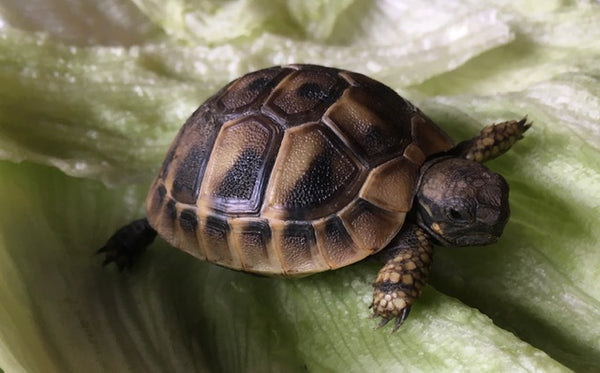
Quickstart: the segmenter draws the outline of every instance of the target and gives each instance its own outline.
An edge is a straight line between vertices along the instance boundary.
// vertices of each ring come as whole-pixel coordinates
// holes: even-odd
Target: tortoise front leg
[[[380,327],[388,323],[391,319],[395,319],[395,332],[408,316],[411,306],[420,295],[427,278],[431,266],[433,245],[429,236],[423,229],[414,224],[409,224],[394,238],[381,254],[386,263],[379,273],[374,284],[374,290],[373,301],[371,305],[375,317],[381,317]]]
[[[523,137],[523,133],[528,130],[532,124],[527,122],[526,117],[518,121],[508,121],[497,124],[493,124],[486,127],[474,138],[459,143],[451,152],[456,154],[457,156],[478,162],[483,163],[497,157],[507,151],[514,144]]]

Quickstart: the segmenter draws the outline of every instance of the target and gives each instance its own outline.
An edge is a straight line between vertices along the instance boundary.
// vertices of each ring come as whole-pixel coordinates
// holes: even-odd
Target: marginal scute
[[[403,157],[399,157],[391,160],[379,166],[371,171],[360,192],[360,197],[383,209],[393,212],[408,212],[411,208],[419,172],[419,168],[420,164],[416,164]]]
[[[177,205],[175,200],[171,199],[169,199],[165,205],[165,217],[174,224],[176,221],[178,213],[177,212]]]
[[[322,219],[314,224],[316,232],[317,242],[328,264],[331,269],[339,268],[356,262],[371,254],[371,252],[359,249],[352,240],[341,219],[337,216],[332,216],[326,219]]]
[[[265,205],[263,209],[263,214],[280,219],[314,219],[326,216],[338,210],[354,198],[362,181],[363,173],[362,167],[337,138],[335,134],[319,123],[313,123],[308,125],[291,129],[286,132],[271,177],[265,198]]]
[[[186,208],[181,211],[179,215],[179,219],[180,227],[186,232],[190,233],[196,231],[198,224],[198,222],[195,209],[190,208]]]
[[[272,272],[276,273],[281,272],[281,264],[276,253],[273,252],[271,243],[272,235],[268,220],[259,218],[242,217],[230,220],[232,242],[239,250],[241,266],[245,271],[261,273],[268,272]]]
[[[276,156],[279,135],[279,130],[265,118],[253,116],[231,121],[224,125],[215,143],[214,148],[207,166],[207,171],[201,188],[200,197],[204,204],[216,210],[228,213],[239,213],[256,214],[259,209],[263,194],[273,162]]]
[[[235,248],[230,247],[227,240],[230,229],[226,219],[214,214],[208,214],[201,217],[199,232],[201,239],[201,245],[206,254],[207,260],[216,263],[232,268],[241,268],[239,264],[239,259],[235,252]]]
[[[287,222],[282,224],[280,223],[272,224],[273,242],[277,249],[281,258],[283,274],[291,276],[323,271],[329,268],[323,259],[320,255],[316,242],[315,232],[313,226],[308,222]]]
[[[399,231],[404,221],[406,213],[393,213],[385,211],[362,199],[358,199],[342,211],[340,216],[353,240],[360,249],[374,253],[386,246]]]
[[[200,259],[205,260],[206,256],[199,246],[197,233],[198,225],[198,219],[196,209],[195,207],[189,207],[183,205],[178,213],[179,215],[179,226],[174,226],[178,247],[182,250]]]
[[[156,180],[151,187],[149,191],[148,196],[146,203],[146,209],[149,214],[153,217],[158,216],[163,206],[164,201],[167,194],[167,191],[164,185],[160,180]]]

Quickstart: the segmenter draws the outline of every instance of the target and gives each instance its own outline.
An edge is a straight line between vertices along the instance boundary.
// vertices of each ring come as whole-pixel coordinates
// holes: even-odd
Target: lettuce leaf
[[[0,5],[0,205],[0,366],[6,372],[131,371],[360,371],[383,369],[398,371],[597,371],[600,367],[600,267],[598,217],[600,213],[600,70],[600,6],[595,2],[415,1],[317,1],[297,2],[246,0],[219,2],[112,0],[102,7],[91,1],[68,7],[62,0],[23,2],[4,0]],[[511,186],[512,219],[499,243],[485,248],[437,249],[431,283],[398,333],[375,329],[367,308],[378,263],[370,260],[336,271],[295,280],[260,278],[199,262],[158,240],[131,271],[124,273],[98,265],[102,259],[91,255],[118,226],[144,214],[142,204],[146,189],[178,127],[199,104],[229,80],[256,68],[287,62],[319,63],[360,71],[385,82],[413,101],[455,138],[467,138],[487,123],[527,115],[535,126],[514,149],[489,165],[506,177]]]

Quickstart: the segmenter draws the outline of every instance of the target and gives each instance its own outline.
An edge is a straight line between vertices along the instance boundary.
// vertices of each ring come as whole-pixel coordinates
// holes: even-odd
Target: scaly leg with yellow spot
[[[522,139],[524,133],[531,127],[531,123],[527,123],[527,116],[519,121],[508,121],[484,127],[480,134],[469,140],[463,141],[456,146],[450,151],[460,157],[480,163],[484,163],[501,155],[511,148],[518,140]]]
[[[381,317],[380,327],[395,318],[394,331],[403,323],[416,299],[420,296],[427,279],[432,261],[433,243],[448,246],[467,246],[491,244],[499,238],[509,217],[508,196],[508,185],[504,179],[481,164],[502,154],[521,138],[530,125],[525,118],[519,121],[509,121],[488,126],[482,130],[478,136],[460,143],[450,151],[428,160],[422,167],[412,211],[402,230],[380,254],[387,263],[380,271],[374,284],[374,294],[371,306],[376,317]]]
[[[430,238],[426,232],[416,225],[410,224],[396,236],[381,255],[387,260],[385,265],[380,271],[374,284],[374,295],[371,307],[375,316],[381,317],[380,327],[388,323],[391,319],[395,319],[394,331],[399,328],[408,316],[412,304],[419,297],[427,279],[431,263],[433,246]]]

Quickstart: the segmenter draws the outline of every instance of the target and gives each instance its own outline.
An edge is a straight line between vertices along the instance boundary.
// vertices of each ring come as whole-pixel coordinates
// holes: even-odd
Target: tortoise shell
[[[272,275],[302,275],[342,267],[358,261],[383,249],[400,230],[412,205],[421,166],[428,156],[452,148],[453,141],[417,108],[385,85],[358,73],[314,65],[288,65],[255,71],[231,82],[199,107],[180,129],[150,190],[146,202],[148,219],[152,227],[169,243],[199,258],[233,269]]]

